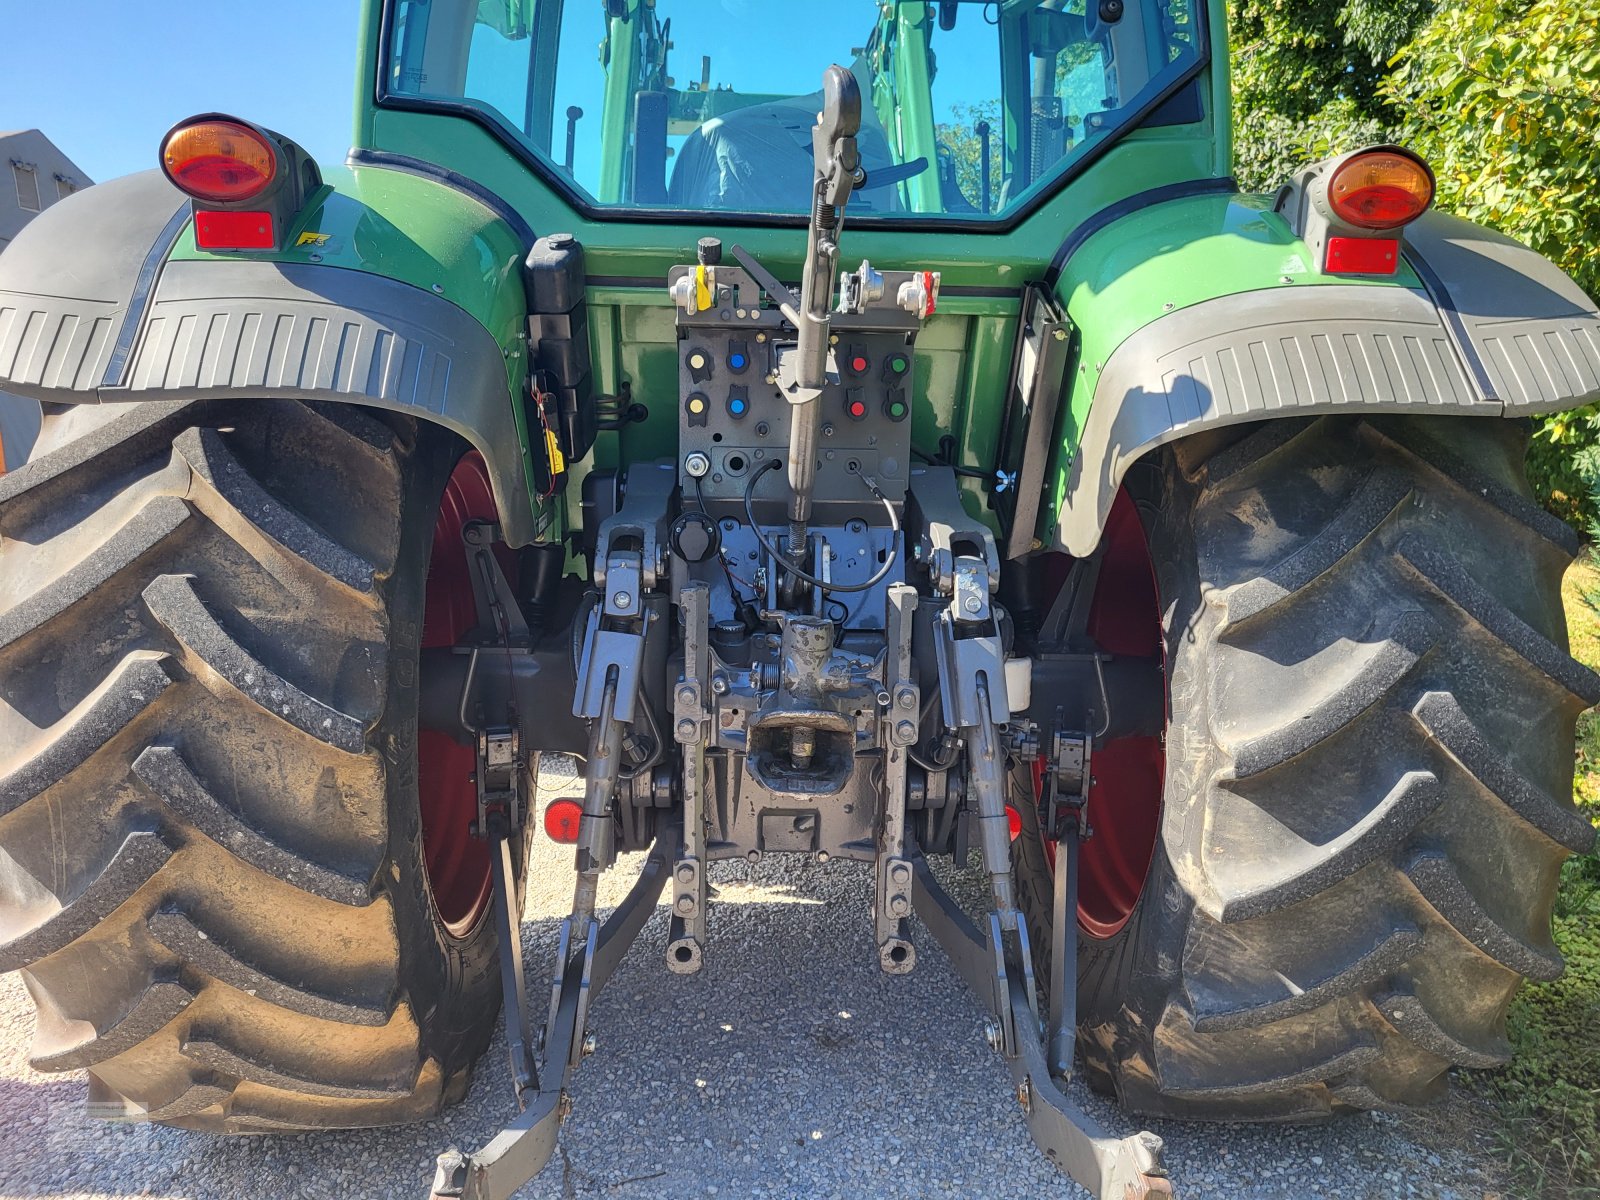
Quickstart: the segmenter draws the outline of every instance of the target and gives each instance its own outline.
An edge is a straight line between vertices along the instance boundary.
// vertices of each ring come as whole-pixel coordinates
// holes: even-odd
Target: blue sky
[[[177,119],[205,110],[229,111],[277,130],[303,144],[317,159],[341,161],[351,139],[359,0],[210,0],[0,0],[0,130],[40,128],[96,182],[155,166],[159,139]]]
[[[355,92],[354,68],[361,0],[0,0],[0,130],[39,128],[97,182],[155,166],[159,139],[176,120],[203,111],[226,111],[272,128],[304,145],[319,161],[341,161],[349,145]],[[819,0],[800,24],[787,24],[783,54],[765,58],[749,55],[749,29],[785,18],[787,0],[669,0],[660,11],[675,17],[673,70],[680,87],[699,75],[699,55],[711,53],[714,83],[756,91],[807,92],[820,85],[821,68],[829,61],[849,62],[849,48],[864,41],[874,19],[872,0]],[[596,94],[588,109],[598,110],[598,77],[592,49],[600,34],[600,0],[568,0],[573,37],[588,52],[563,63],[579,76],[571,84]],[[993,65],[982,69],[946,53],[939,90],[942,103],[994,95]],[[935,40],[982,47],[985,39],[973,8],[966,10],[969,28]]]
[[[212,110],[234,113],[291,136],[321,161],[340,161],[349,145],[355,92],[354,64],[361,0],[76,0],[0,0],[0,130],[39,128],[97,182],[154,166],[160,137],[181,117]],[[863,0],[827,0],[826,8],[850,13],[849,33],[829,22],[808,21],[796,30],[781,62],[751,63],[738,36],[740,28],[770,13],[777,0],[681,0],[668,6],[693,48],[674,63],[684,82],[699,75],[698,53],[712,52],[716,82],[760,90],[811,90],[829,58],[845,59],[852,35],[859,42],[871,25],[871,4]],[[574,39],[592,47],[601,31],[597,0],[593,18],[569,0]],[[591,53],[576,57],[579,71],[596,70]],[[598,112],[598,78],[594,102],[585,107]]]

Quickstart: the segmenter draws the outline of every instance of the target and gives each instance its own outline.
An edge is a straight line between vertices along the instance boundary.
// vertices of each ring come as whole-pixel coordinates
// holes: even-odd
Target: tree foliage
[[[1592,294],[1600,289],[1600,38],[1600,25],[1592,8],[1565,0],[1471,0],[1443,8],[1400,53],[1380,92],[1396,114],[1407,143],[1431,162],[1440,180],[1439,203],[1465,217],[1504,230],[1554,260]]]
[[[1340,5],[1321,0],[1232,0],[1230,7],[1237,177],[1248,190],[1271,190],[1298,167],[1342,148],[1386,140],[1394,118],[1383,92],[1391,58],[1433,11],[1435,0],[1354,0]]]
[[[1600,294],[1600,27],[1591,5],[1570,0],[1357,0],[1340,6],[1315,0],[1231,0],[1237,175],[1248,189],[1272,190],[1297,168],[1328,155],[1380,141],[1397,141],[1419,151],[1437,171],[1440,207],[1508,233],[1556,262],[1592,295]],[[1600,541],[1600,406],[1538,420],[1529,473],[1546,506]]]

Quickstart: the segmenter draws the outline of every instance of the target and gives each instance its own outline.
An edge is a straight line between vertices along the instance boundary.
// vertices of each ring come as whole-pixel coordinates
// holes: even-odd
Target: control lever
[[[824,73],[824,105],[813,131],[814,179],[806,255],[802,270],[797,347],[779,363],[779,386],[793,407],[788,472],[791,493],[788,549],[791,559],[803,559],[815,481],[821,395],[825,384],[830,332],[830,315],[839,269],[838,248],[845,206],[852,190],[864,180],[856,139],[861,120],[861,95],[853,73],[835,64]]]

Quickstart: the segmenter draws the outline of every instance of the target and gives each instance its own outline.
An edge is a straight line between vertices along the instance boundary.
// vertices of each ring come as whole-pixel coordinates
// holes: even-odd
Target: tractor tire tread
[[[1549,924],[1562,860],[1593,849],[1597,835],[1564,794],[1577,715],[1600,697],[1600,678],[1567,654],[1559,582],[1577,544],[1564,525],[1534,505],[1523,478],[1526,431],[1504,421],[1341,416],[1266,422],[1225,447],[1206,439],[1162,449],[1151,495],[1140,498],[1166,613],[1171,713],[1163,835],[1140,902],[1126,926],[1106,941],[1080,937],[1078,1043],[1087,1078],[1133,1112],[1180,1119],[1317,1121],[1348,1110],[1398,1108],[1439,1098],[1451,1067],[1489,1068],[1507,1060],[1505,1013],[1518,977],[1550,981],[1564,969]],[[1042,848],[1032,849],[1027,821],[1013,862],[1034,945],[1048,945],[1050,891]]]
[[[456,942],[444,931],[425,888],[416,809],[394,808],[395,789],[416,786],[394,757],[414,705],[415,673],[396,670],[421,633],[422,581],[439,492],[460,452],[454,439],[344,406],[254,399],[234,402],[143,402],[47,412],[39,456],[0,480],[0,579],[35,579],[30,595],[0,594],[0,672],[44,685],[0,693],[0,846],[15,868],[0,878],[0,971],[22,970],[40,1013],[30,1061],[41,1071],[89,1070],[91,1114],[151,1120],[209,1132],[293,1131],[391,1124],[428,1118],[464,1092],[472,1065],[489,1041],[499,1000],[492,922]]]

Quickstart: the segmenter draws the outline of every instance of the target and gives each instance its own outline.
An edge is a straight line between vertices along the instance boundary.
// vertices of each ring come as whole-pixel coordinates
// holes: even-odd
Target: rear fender
[[[1429,213],[1407,229],[1402,269],[1391,279],[1324,276],[1266,197],[1194,197],[1151,207],[1104,226],[1079,244],[1059,269],[1055,291],[1075,328],[1078,353],[1066,385],[1068,399],[1052,475],[1054,516],[1041,527],[1039,544],[1080,556],[1094,550],[1128,466],[1157,446],[1207,429],[1263,419],[1355,411],[1517,417],[1572,408],[1600,399],[1600,310],[1550,262],[1508,238],[1443,213]]]
[[[354,403],[400,412],[449,428],[483,453],[508,541],[517,546],[540,540],[552,527],[553,509],[532,502],[522,390],[526,375],[525,300],[518,268],[526,248],[524,231],[482,200],[437,180],[370,167],[325,171],[329,186],[314,196],[280,252],[209,254],[194,247],[188,201],[155,171],[100,184],[47,209],[25,228],[0,259],[0,388],[45,402],[86,404],[149,400],[289,398]]]

